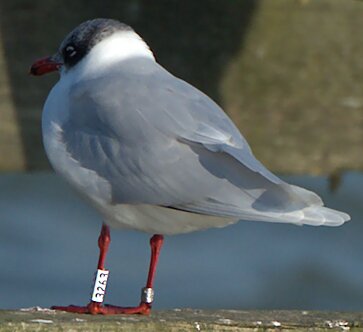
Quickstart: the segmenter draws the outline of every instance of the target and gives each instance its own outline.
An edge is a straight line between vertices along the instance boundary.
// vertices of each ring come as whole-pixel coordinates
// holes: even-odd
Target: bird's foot
[[[151,304],[141,302],[139,306],[133,307],[122,307],[110,305],[103,305],[99,303],[94,302],[90,302],[87,306],[76,306],[72,305],[68,306],[52,306],[51,309],[73,313],[84,314],[94,314],[92,315],[101,314],[105,315],[126,314],[132,314],[149,315],[151,311]]]

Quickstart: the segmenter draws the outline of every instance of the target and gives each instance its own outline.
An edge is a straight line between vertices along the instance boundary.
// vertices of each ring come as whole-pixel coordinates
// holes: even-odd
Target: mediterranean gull
[[[350,219],[348,214],[325,207],[320,197],[311,191],[286,183],[266,169],[254,156],[247,142],[230,119],[217,104],[196,88],[174,76],[157,63],[147,44],[131,27],[112,19],[94,19],[82,23],[65,38],[56,54],[36,61],[30,69],[35,76],[58,70],[60,78],[49,94],[42,114],[42,128],[45,150],[53,168],[99,211],[104,221],[99,239],[100,254],[94,289],[90,303],[86,306],[52,307],[55,309],[78,313],[107,314],[150,314],[153,299],[153,282],[158,258],[164,235],[180,234],[215,227],[222,227],[244,220],[314,225],[338,226]],[[109,271],[104,268],[110,237],[109,226],[137,230],[152,234],[150,267],[146,285],[142,290],[140,304],[134,308],[102,305]]]

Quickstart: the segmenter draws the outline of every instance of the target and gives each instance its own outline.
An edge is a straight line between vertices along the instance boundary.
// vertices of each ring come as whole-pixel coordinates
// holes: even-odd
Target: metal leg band
[[[154,290],[152,288],[144,287],[141,292],[141,302],[145,303],[150,304],[153,302],[154,298]]]

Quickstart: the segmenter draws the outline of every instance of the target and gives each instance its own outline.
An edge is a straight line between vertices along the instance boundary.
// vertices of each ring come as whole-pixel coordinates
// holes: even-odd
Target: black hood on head
[[[96,18],[98,19],[89,20],[82,23],[71,32],[67,36],[60,45],[59,54],[62,56],[64,65],[68,68],[72,67],[76,64],[98,43],[118,31],[134,31],[131,27],[114,19]]]

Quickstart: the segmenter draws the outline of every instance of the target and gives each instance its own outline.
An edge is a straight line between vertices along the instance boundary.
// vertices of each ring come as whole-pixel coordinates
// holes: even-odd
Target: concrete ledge
[[[179,309],[154,311],[151,316],[125,316],[121,315],[113,316],[95,316],[64,313],[38,308],[34,308],[16,311],[0,310],[0,331],[82,331],[171,331],[281,331],[285,330],[304,331],[325,331],[329,330],[344,331],[363,331],[363,313],[316,312],[306,311],[250,311],[228,310],[205,310]]]

